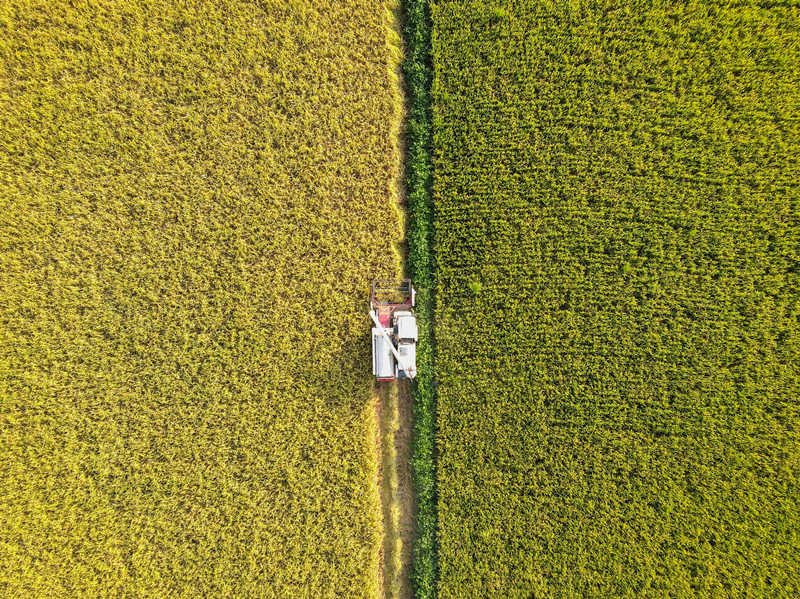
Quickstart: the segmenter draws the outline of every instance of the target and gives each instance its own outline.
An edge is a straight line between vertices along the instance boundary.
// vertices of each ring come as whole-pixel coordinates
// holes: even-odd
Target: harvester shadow
[[[375,382],[372,375],[371,336],[370,327],[364,326],[364,333],[344,339],[333,355],[326,349],[329,368],[307,369],[296,373],[305,388],[312,394],[325,399],[327,405],[335,412],[343,411],[355,417],[359,413],[365,420],[365,430],[372,430],[364,439],[372,447],[364,453],[375,463],[367,464],[367,470],[376,478],[367,485],[376,494],[375,501],[379,507],[378,523],[381,535],[379,543],[376,570],[381,598],[411,598],[410,571],[413,539],[415,531],[415,509],[410,462],[410,451],[413,427],[410,381]]]

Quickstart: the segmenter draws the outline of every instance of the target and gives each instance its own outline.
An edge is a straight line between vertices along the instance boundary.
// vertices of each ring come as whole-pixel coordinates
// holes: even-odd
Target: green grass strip
[[[417,505],[417,535],[415,540],[412,570],[412,578],[416,598],[431,599],[436,596],[437,556],[436,529],[437,525],[435,477],[435,400],[433,314],[434,297],[433,214],[431,193],[432,175],[431,148],[432,136],[430,102],[431,72],[430,54],[431,44],[430,14],[427,0],[406,0],[404,33],[407,46],[407,56],[403,66],[409,99],[409,111],[406,132],[406,180],[409,218],[408,222],[409,270],[417,291],[417,313],[421,336],[418,352],[418,374],[414,387],[414,438],[412,448],[412,467]]]

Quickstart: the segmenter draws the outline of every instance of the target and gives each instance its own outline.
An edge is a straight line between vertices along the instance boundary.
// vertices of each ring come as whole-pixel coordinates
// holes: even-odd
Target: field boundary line
[[[408,214],[407,232],[409,273],[417,290],[417,317],[420,330],[420,339],[417,356],[418,375],[413,386],[413,404],[414,426],[411,463],[417,511],[417,530],[414,541],[412,569],[411,575],[415,597],[419,599],[432,599],[436,598],[437,560],[436,468],[436,417],[435,344],[433,321],[435,296],[434,225],[431,190],[432,186],[432,126],[430,94],[432,78],[430,9],[428,0],[404,0],[404,31],[406,58],[403,65],[409,110],[405,133],[406,155],[406,169],[405,174]]]

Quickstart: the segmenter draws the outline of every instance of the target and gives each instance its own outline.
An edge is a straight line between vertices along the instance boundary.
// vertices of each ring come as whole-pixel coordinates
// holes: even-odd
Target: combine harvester
[[[392,381],[398,378],[414,379],[416,375],[416,343],[418,339],[418,330],[415,316],[411,311],[415,304],[415,291],[409,278],[401,281],[373,281],[370,297],[370,315],[375,325],[372,329],[372,349],[373,373],[378,381]]]

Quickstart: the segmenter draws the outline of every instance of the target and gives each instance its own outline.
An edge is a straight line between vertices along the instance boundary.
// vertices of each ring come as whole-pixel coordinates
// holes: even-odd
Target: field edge
[[[430,57],[431,25],[428,0],[405,0],[403,7],[405,20],[403,29],[407,53],[403,66],[409,108],[406,129],[406,185],[408,216],[407,232],[409,273],[417,291],[417,314],[420,336],[417,358],[418,375],[413,387],[413,405],[414,425],[411,464],[417,512],[417,529],[414,541],[411,577],[415,597],[422,599],[436,598],[437,560],[437,531],[435,472],[435,407],[436,403],[434,362],[435,342],[433,331],[434,281],[432,180],[430,91],[432,78]]]

